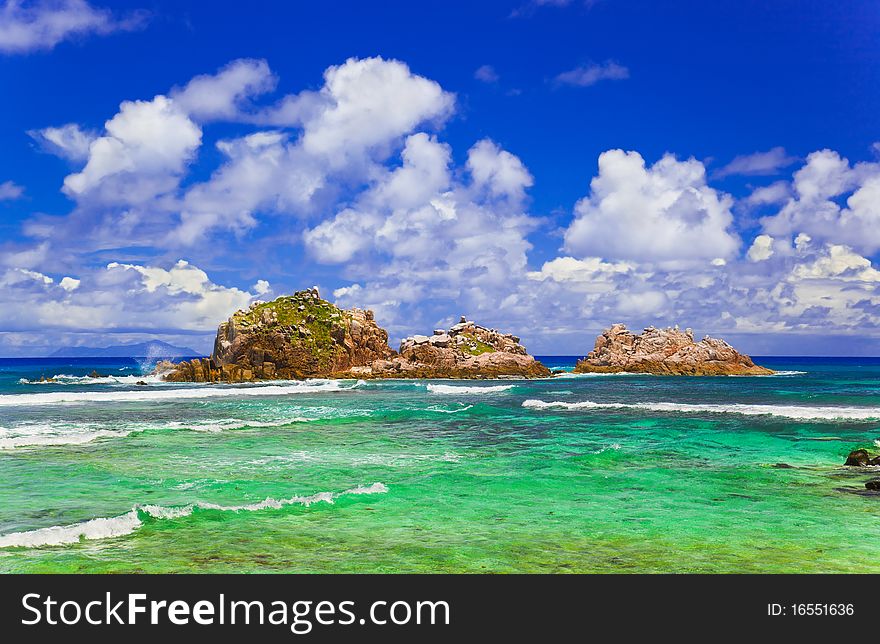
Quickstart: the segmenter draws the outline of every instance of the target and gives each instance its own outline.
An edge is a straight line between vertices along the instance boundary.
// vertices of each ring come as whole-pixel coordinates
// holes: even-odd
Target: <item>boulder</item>
[[[880,490],[880,478],[873,478],[865,482],[865,488],[869,490],[876,490],[874,491]]]
[[[864,449],[858,449],[850,452],[844,465],[847,466],[866,466],[871,464],[871,455]]]
[[[740,353],[723,340],[707,336],[698,342],[694,341],[692,330],[688,328],[683,333],[678,327],[662,329],[649,326],[640,334],[635,334],[628,330],[624,324],[614,324],[597,337],[593,350],[575,365],[575,373],[608,373],[631,372],[664,375],[764,375],[773,374],[772,370],[754,364],[750,357]]]

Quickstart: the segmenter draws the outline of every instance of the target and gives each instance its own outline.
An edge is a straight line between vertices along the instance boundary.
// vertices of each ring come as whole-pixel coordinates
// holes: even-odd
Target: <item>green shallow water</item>
[[[53,373],[87,372],[87,365],[0,365],[0,543],[13,538],[25,546],[0,548],[0,572],[879,572],[880,496],[859,494],[872,472],[840,467],[848,451],[880,439],[880,363],[825,359],[791,364],[779,359],[768,366],[806,372],[765,378],[659,378],[647,376],[568,377],[542,381],[429,383],[406,381],[293,384],[281,395],[243,396],[233,387],[221,396],[201,397],[195,385],[137,387],[128,381],[39,385],[18,383],[48,369]],[[176,509],[181,516],[160,518],[140,508],[124,535],[40,546],[46,528],[124,516],[142,505]],[[711,411],[657,411],[639,408],[524,408],[525,400],[631,404],[664,402],[701,405]],[[819,406],[839,407],[841,417],[802,420],[796,416]],[[731,405],[766,405],[773,412],[755,416],[731,412]],[[302,496],[280,507],[230,508]],[[45,395],[83,394],[86,399],[65,403],[47,400]],[[155,398],[155,391],[187,391],[193,398]],[[104,400],[104,394],[124,392],[138,399]],[[112,366],[123,374],[137,373],[135,366]],[[329,504],[318,493],[338,493]]]

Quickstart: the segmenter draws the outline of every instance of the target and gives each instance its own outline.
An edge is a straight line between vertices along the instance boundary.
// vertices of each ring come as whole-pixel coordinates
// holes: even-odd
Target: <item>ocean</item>
[[[153,365],[133,359],[0,359],[0,572],[397,572],[607,572],[879,572],[877,545],[880,534],[880,496],[863,489],[880,468],[843,468],[848,451],[880,441],[880,358],[755,358],[780,373],[761,377],[662,377],[642,375],[562,375],[551,379],[527,381],[320,380],[243,385],[164,384],[146,375]],[[542,357],[546,366],[571,370],[574,357]]]

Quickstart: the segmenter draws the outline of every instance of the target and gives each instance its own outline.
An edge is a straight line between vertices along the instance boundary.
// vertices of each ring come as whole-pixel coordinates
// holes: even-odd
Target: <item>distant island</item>
[[[96,357],[105,358],[131,357],[168,358],[190,357],[200,355],[200,352],[187,347],[181,347],[157,340],[153,340],[145,342],[104,347],[91,347],[81,346],[60,348],[48,356],[55,358],[92,358]]]

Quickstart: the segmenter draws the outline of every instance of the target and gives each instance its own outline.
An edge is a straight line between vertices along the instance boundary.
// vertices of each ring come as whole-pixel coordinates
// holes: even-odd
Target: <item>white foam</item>
[[[461,386],[437,384],[428,384],[427,387],[428,392],[436,394],[466,394],[470,395],[477,394],[497,393],[513,389],[515,385],[470,386]]]
[[[447,409],[443,409],[435,406],[428,407],[427,411],[450,414],[462,412],[471,409],[474,405],[467,405],[456,409],[451,410]]]
[[[295,423],[308,422],[315,419],[297,416],[269,421],[238,419],[212,419],[188,421],[149,422],[135,423],[113,423],[114,430],[97,423],[24,423],[10,427],[0,427],[0,450],[7,450],[45,446],[80,445],[104,438],[121,438],[140,431],[165,429],[176,430],[189,430],[203,432],[218,432],[248,428],[258,428],[277,427]]]
[[[363,381],[344,385],[340,380],[307,380],[286,385],[262,385],[191,387],[185,386],[165,389],[145,388],[140,390],[128,391],[55,392],[31,394],[12,394],[0,395],[0,406],[38,406],[71,403],[88,403],[154,401],[186,399],[199,399],[221,397],[279,396],[348,390],[362,385]]]
[[[162,384],[163,382],[160,375],[143,375],[109,376],[94,377],[86,376],[76,376],[65,374],[57,374],[46,380],[30,380],[23,378],[19,380],[19,384],[34,385],[95,385],[99,384],[120,385],[135,385],[140,382],[150,384]]]
[[[76,543],[82,540],[91,540],[111,538],[126,535],[131,533],[143,525],[135,508],[123,515],[109,518],[97,518],[76,524],[64,526],[54,526],[30,531],[18,532],[0,536],[0,548],[11,547],[27,547],[52,546]]]
[[[306,506],[321,502],[333,504],[336,498],[346,495],[359,495],[387,493],[389,488],[382,483],[374,483],[368,486],[359,486],[339,492],[322,492],[308,496],[296,496],[286,499],[268,498],[256,503],[232,506],[227,506],[204,502],[197,502],[181,506],[170,506],[150,505],[136,506],[129,512],[116,517],[91,519],[80,523],[63,526],[55,526],[28,531],[17,532],[0,536],[0,548],[54,546],[77,543],[83,540],[97,540],[124,536],[132,533],[143,525],[140,512],[157,520],[172,520],[189,516],[197,509],[227,512],[258,511],[268,509],[277,509],[294,504]]]
[[[813,420],[817,421],[830,420],[880,420],[880,408],[866,407],[845,407],[741,404],[691,404],[664,402],[640,403],[600,403],[589,401],[578,402],[544,401],[531,399],[523,402],[522,407],[537,409],[562,409],[571,410],[594,409],[635,409],[660,412],[730,414],[754,416],[773,416],[801,420]]]

